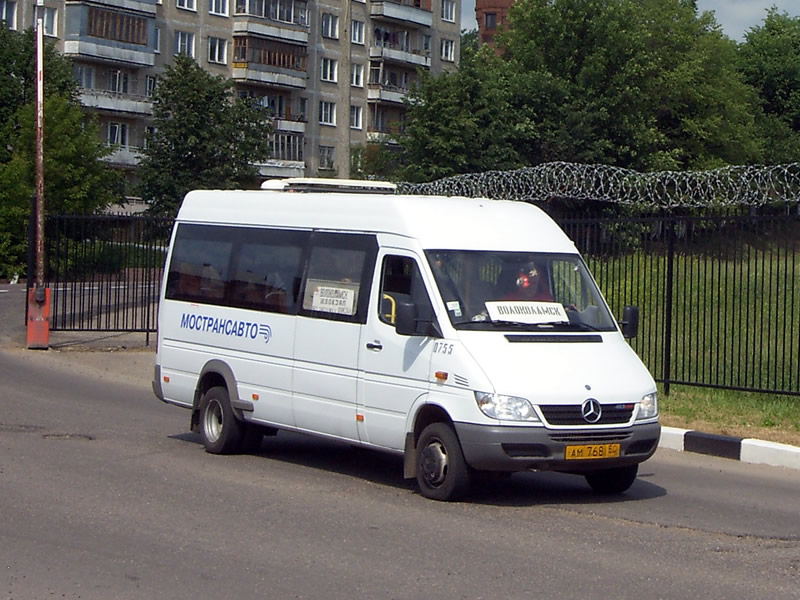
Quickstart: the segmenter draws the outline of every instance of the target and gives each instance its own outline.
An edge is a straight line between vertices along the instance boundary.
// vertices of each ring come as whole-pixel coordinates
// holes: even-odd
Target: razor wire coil
[[[594,165],[564,162],[551,162],[536,166],[507,171],[491,171],[453,176],[426,183],[398,183],[398,193],[411,194],[480,197],[537,202],[543,202],[556,198],[564,198],[646,206],[657,208],[701,207],[758,206],[773,203],[800,203],[800,163],[765,166],[732,166],[704,171],[678,171],[642,172],[605,165]]]

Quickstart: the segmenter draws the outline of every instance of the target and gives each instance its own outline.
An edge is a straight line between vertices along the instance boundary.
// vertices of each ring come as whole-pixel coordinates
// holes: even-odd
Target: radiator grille
[[[550,424],[559,426],[570,425],[588,425],[587,421],[583,418],[581,406],[544,405],[540,405],[540,408],[546,421]],[[633,414],[634,404],[611,404],[602,406],[601,418],[596,422],[590,425],[624,424],[629,422]]]

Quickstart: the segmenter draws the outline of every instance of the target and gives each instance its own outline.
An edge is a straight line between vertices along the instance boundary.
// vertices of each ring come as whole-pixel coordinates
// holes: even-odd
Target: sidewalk
[[[156,339],[156,334],[93,332],[50,332],[50,350],[30,350],[34,352],[58,354],[53,360],[81,371],[102,373],[104,377],[111,371],[120,379],[125,379],[132,383],[146,382],[148,386],[152,377]],[[800,470],[800,448],[778,443],[706,433],[663,426],[659,447],[674,450],[711,455],[754,464],[764,464]],[[2,284],[0,288],[0,348],[26,352],[26,330],[24,322],[24,286]]]

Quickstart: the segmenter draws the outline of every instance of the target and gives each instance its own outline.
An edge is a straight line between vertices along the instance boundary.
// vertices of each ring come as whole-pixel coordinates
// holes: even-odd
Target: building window
[[[213,37],[208,37],[208,63],[227,64],[227,55],[226,51],[227,47],[227,41],[224,39]]]
[[[364,43],[364,36],[365,22],[355,20],[351,22],[351,43],[363,45]]]
[[[157,84],[157,78],[151,75],[147,75],[145,79],[146,86],[145,87],[146,96],[151,97],[154,95]]]
[[[270,157],[274,159],[296,161],[301,162],[304,160],[303,155],[303,136],[289,133],[274,133],[270,139]]]
[[[77,82],[79,87],[87,89],[94,89],[95,85],[95,71],[94,67],[80,64],[74,64],[73,69],[74,77]]]
[[[16,9],[17,3],[16,1],[0,0],[0,21],[2,21],[12,30],[16,30]]]
[[[440,55],[442,60],[452,62],[454,61],[454,54],[455,44],[453,40],[446,39],[442,39],[440,45]]]
[[[121,94],[125,94],[129,93],[130,81],[130,76],[128,72],[117,70],[108,71],[108,91]]]
[[[43,11],[42,15],[43,31],[43,35],[54,37],[57,35],[57,9],[49,7],[42,6]],[[37,19],[36,14],[34,14],[34,19]]]
[[[159,27],[154,27],[154,53],[160,53],[161,31]]]
[[[112,122],[108,124],[108,134],[107,141],[109,145],[115,145],[123,147],[128,147],[128,123],[118,123]]]
[[[324,37],[334,39],[338,39],[339,35],[339,20],[338,16],[328,13],[322,13],[321,28],[321,35]]]
[[[361,64],[355,63],[351,65],[351,86],[356,87],[363,87],[363,80],[364,66]]]
[[[497,29],[497,13],[485,13],[485,29]]]
[[[210,0],[209,5],[209,13],[214,15],[223,16],[228,16],[228,0]]]
[[[337,60],[323,57],[321,60],[321,73],[320,77],[322,81],[333,82],[337,82]]]
[[[320,101],[319,106],[319,123],[325,125],[329,125],[336,126],[336,105],[334,102]]]
[[[441,17],[443,21],[451,22],[455,22],[456,2],[455,0],[442,0],[442,4]]]
[[[350,128],[355,129],[362,129],[362,107],[358,106],[350,106]]]
[[[145,126],[145,133],[143,141],[143,147],[148,148],[152,144],[152,140],[155,135],[156,131],[156,127],[152,126]]]
[[[105,39],[140,45],[147,45],[147,37],[148,23],[146,18],[109,10],[102,9],[90,6],[88,12],[88,35]]]
[[[175,34],[175,54],[185,54],[191,57],[195,57],[194,44],[194,34],[190,32],[176,31]]]
[[[195,11],[196,7],[195,0],[176,0],[176,4],[177,8],[181,8],[182,9]]]
[[[334,169],[335,159],[335,147],[329,146],[319,146],[319,169]]]
[[[307,56],[307,47],[291,44],[287,44],[277,41],[258,38],[237,36],[233,40],[234,53],[233,62],[255,63],[306,72]]]

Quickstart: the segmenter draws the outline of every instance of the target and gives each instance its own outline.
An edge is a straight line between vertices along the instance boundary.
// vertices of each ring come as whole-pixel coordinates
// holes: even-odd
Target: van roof
[[[539,208],[525,202],[455,197],[376,194],[318,193],[299,193],[267,191],[217,190],[198,190],[187,193],[176,219],[181,222],[259,226],[394,234],[417,239],[424,249],[515,250],[570,253],[578,252],[573,243],[551,218]]]

